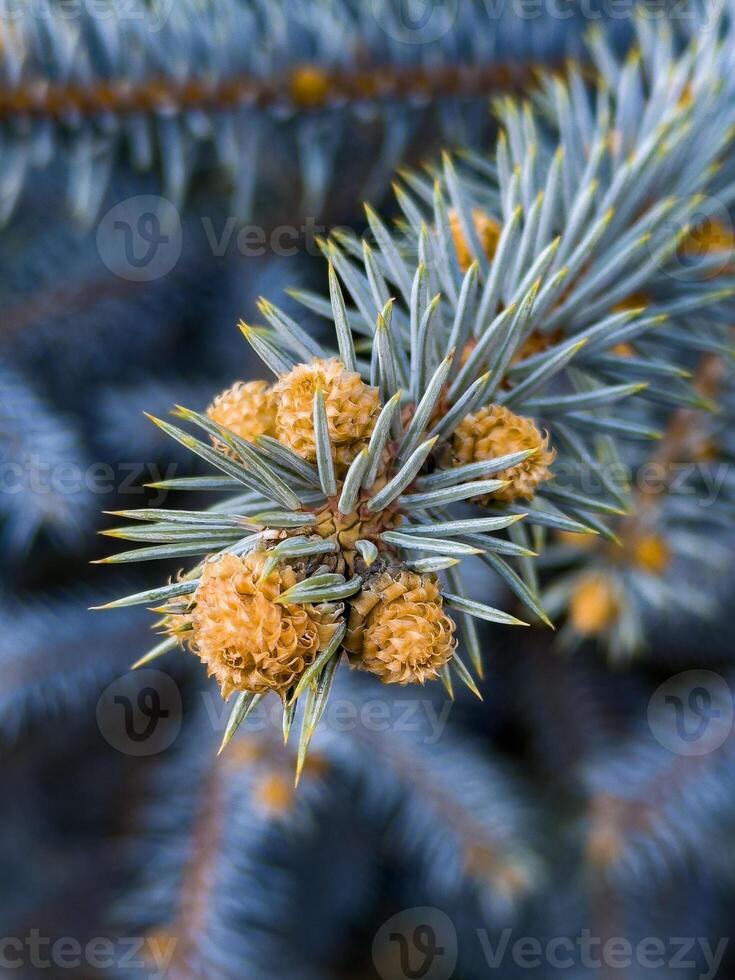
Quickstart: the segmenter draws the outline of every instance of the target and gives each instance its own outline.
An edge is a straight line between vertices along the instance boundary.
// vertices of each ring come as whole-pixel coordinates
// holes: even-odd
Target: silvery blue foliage
[[[493,86],[523,79],[528,63],[555,62],[579,50],[579,36],[590,21],[604,16],[604,4],[593,3],[588,11],[498,4],[485,0],[453,0],[414,6],[393,0],[254,0],[109,2],[73,6],[5,3],[5,56],[0,65],[3,156],[0,177],[0,217],[10,218],[23,187],[35,170],[63,162],[69,173],[68,204],[75,219],[89,225],[100,207],[112,171],[123,150],[137,169],[161,166],[163,194],[178,206],[194,174],[214,164],[232,185],[234,213],[249,219],[257,194],[283,191],[274,173],[296,161],[305,210],[320,213],[328,190],[355,170],[370,195],[380,194],[418,135],[432,130],[431,144],[474,140],[486,120],[485,99]],[[313,106],[293,98],[292,73],[302,66],[314,67],[331,79]],[[627,16],[609,20],[615,38],[626,37],[629,27]],[[370,159],[367,166],[355,159],[355,145]]]
[[[90,531],[94,500],[83,479],[88,457],[74,424],[52,409],[35,390],[29,381],[5,363],[0,363],[0,466],[2,473],[2,493],[0,497],[1,541],[9,559],[26,554],[36,535],[43,531],[62,544],[72,548],[78,547],[83,535]]]
[[[5,595],[2,602],[3,629],[0,641],[0,668],[3,680],[0,686],[0,731],[4,740],[12,740],[50,724],[67,723],[76,716],[85,721],[103,686],[122,674],[128,666],[130,643],[145,636],[145,623],[135,613],[125,617],[111,630],[102,622],[95,630],[86,629],[87,611],[91,595],[77,592],[74,596],[30,599]]]
[[[217,741],[205,709],[190,719],[175,754],[158,768],[152,801],[140,811],[141,824],[129,847],[134,889],[116,908],[123,931],[144,928],[162,936],[178,936],[174,970],[196,976],[240,977],[244,962],[256,977],[279,977],[286,968],[304,977],[348,943],[350,935],[372,911],[381,883],[381,865],[398,871],[432,904],[482,913],[485,923],[515,921],[519,906],[543,881],[527,790],[502,765],[483,758],[480,751],[448,732],[441,702],[424,696],[386,694],[383,686],[341,680],[303,778],[303,792],[292,795],[293,755],[284,749],[274,712],[263,708],[249,717],[220,766],[213,770],[209,753]],[[194,892],[201,898],[201,916],[189,915]],[[341,840],[339,864],[331,851],[336,839]],[[443,771],[450,779],[442,788],[437,778]],[[201,853],[201,837],[208,839],[206,853]]]

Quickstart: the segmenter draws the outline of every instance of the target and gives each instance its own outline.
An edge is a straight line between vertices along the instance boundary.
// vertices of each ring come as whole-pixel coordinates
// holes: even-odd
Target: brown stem
[[[479,97],[499,90],[520,89],[531,81],[535,68],[530,64],[498,64],[474,67],[452,66],[425,68],[376,65],[351,71],[303,65],[283,75],[263,78],[243,74],[219,80],[197,77],[182,81],[162,76],[137,83],[123,78],[100,80],[90,86],[72,83],[56,84],[43,78],[24,81],[12,89],[0,90],[0,120],[27,117],[60,122],[110,113],[120,115],[193,110],[224,110],[245,106],[260,108],[281,105],[301,110],[316,110],[332,104],[370,100],[408,100],[416,98]]]

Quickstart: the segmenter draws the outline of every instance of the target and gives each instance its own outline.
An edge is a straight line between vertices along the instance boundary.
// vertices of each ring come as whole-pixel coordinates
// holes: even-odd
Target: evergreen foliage
[[[730,977],[730,910],[735,893],[731,630],[733,477],[735,8],[730,0],[598,21],[581,41],[590,16],[528,18],[469,0],[440,37],[407,37],[397,3],[343,0],[195,3],[108,5],[109,18],[21,8],[0,27],[0,188],[3,322],[0,326],[0,540],[2,544],[0,734],[7,800],[0,851],[0,935],[114,939],[114,976],[204,978],[372,978],[393,974],[384,926],[395,914],[426,906],[447,914],[458,939],[457,978],[529,976],[510,951],[494,971],[486,956],[510,938],[662,941],[667,961],[656,969],[637,961],[612,976]],[[184,248],[176,268],[154,283],[127,282],[109,271],[96,239],[96,218],[120,199],[162,193],[180,211]],[[326,215],[342,223],[317,239],[320,255],[295,259],[213,255],[200,223]],[[112,693],[145,713],[160,694],[169,713],[172,744],[149,755],[130,747]],[[250,671],[219,658],[233,607],[273,656]],[[274,606],[310,649],[299,661],[266,641]],[[601,977],[576,953],[567,968],[544,961],[539,976]],[[94,529],[132,543],[111,561]],[[232,697],[226,705],[185,642],[191,645]],[[698,937],[675,970],[673,937]],[[706,730],[706,750],[680,733],[699,720]],[[160,642],[152,649],[144,606],[154,607]],[[76,224],[51,213],[65,196]]]

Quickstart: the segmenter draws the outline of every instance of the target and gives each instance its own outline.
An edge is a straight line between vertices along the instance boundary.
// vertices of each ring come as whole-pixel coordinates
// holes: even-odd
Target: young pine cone
[[[489,459],[518,451],[536,449],[536,453],[515,466],[499,472],[493,476],[509,482],[508,486],[490,495],[478,498],[476,502],[485,504],[492,500],[511,502],[517,499],[531,500],[539,484],[551,477],[550,466],[555,456],[555,451],[549,448],[549,435],[542,436],[532,420],[516,415],[502,405],[488,405],[465,417],[458,425],[453,436],[453,449],[455,465],[462,465]]]
[[[313,419],[314,394],[319,386],[323,390],[330,439],[333,447],[335,467],[339,476],[343,475],[355,457],[365,446],[373,430],[380,408],[378,391],[364,383],[358,373],[346,370],[337,358],[312,360],[309,364],[299,364],[278,380],[273,389],[277,404],[276,415],[277,438],[303,458],[312,462],[317,458]]]
[[[591,637],[598,636],[614,624],[620,611],[619,604],[611,577],[601,572],[589,572],[581,577],[571,593],[569,608],[569,620],[575,631],[582,636]]]
[[[206,410],[208,418],[228,429],[241,438],[250,441],[261,435],[275,436],[276,403],[270,388],[265,381],[257,380],[249,382],[238,381],[218,395]],[[214,442],[220,448],[226,448],[218,439]]]
[[[342,607],[337,605],[283,605],[273,601],[285,590],[296,584],[298,576],[289,565],[280,565],[261,581],[260,577],[267,559],[267,552],[254,552],[244,557],[226,554],[215,562],[205,563],[201,581],[193,597],[194,607],[190,617],[192,628],[185,636],[190,648],[207,666],[209,675],[217,678],[224,699],[234,690],[262,693],[272,690],[282,696],[330,640],[337,628]]]
[[[472,219],[475,232],[486,257],[492,259],[496,251],[501,229],[497,222],[480,209],[472,209]],[[450,229],[458,264],[462,272],[466,272],[473,259],[466,241],[457,212],[453,209],[449,214]]]
[[[669,546],[661,535],[654,533],[633,534],[629,540],[624,540],[624,545],[629,553],[632,564],[652,575],[660,576],[667,570],[671,557]]]
[[[343,644],[350,654],[353,665],[376,675],[385,683],[409,684],[420,683],[436,678],[440,669],[449,661],[456,647],[455,624],[444,612],[436,576],[416,574],[404,569],[378,571],[366,581],[361,592],[351,604],[347,633]]]

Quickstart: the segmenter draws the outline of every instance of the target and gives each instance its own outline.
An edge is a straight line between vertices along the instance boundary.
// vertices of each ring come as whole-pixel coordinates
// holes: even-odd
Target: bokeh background
[[[593,644],[564,657],[544,631],[482,630],[488,668],[480,702],[461,692],[450,706],[439,688],[396,693],[348,675],[336,689],[301,787],[294,793],[292,752],[283,748],[276,712],[255,714],[226,755],[214,760],[227,714],[193,658],[177,653],[132,676],[126,668],[151,644],[146,612],[89,613],[88,606],[161,580],[162,567],[99,568],[107,511],[163,499],[142,484],[197,471],[196,462],[145,420],[143,410],[163,416],[176,401],[201,410],[224,385],[257,372],[235,323],[256,318],[255,300],[262,294],[288,308],[287,287],[324,289],[326,277],[315,239],[339,224],[362,230],[361,201],[384,203],[396,168],[430,159],[444,146],[488,147],[493,128],[489,99],[530,83],[535,69],[580,52],[582,32],[594,25],[624,48],[633,5],[518,5],[285,0],[158,4],[110,2],[7,5],[0,14],[0,497],[0,748],[3,776],[0,849],[0,972],[19,977],[159,977],[384,980],[546,976],[729,978],[735,975],[735,951],[730,940],[735,893],[732,647],[727,607],[708,625],[673,616],[654,630],[645,658],[613,669]],[[716,726],[713,740],[701,754],[666,744],[649,719],[670,697]],[[702,685],[715,696],[716,718],[686,698]],[[730,597],[732,577],[710,585]]]

